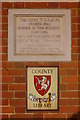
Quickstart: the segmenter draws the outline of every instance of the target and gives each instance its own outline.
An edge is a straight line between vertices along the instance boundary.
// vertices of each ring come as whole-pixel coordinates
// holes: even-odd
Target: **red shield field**
[[[46,76],[44,75],[40,76],[36,75],[38,76],[34,76],[34,84],[35,88],[40,95],[43,96],[47,93],[50,88],[51,84],[51,76]]]

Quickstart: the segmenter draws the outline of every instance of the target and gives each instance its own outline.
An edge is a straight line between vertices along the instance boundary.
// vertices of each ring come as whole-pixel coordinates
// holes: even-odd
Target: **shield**
[[[43,96],[47,93],[50,88],[51,84],[51,76],[47,75],[49,76],[42,75],[40,76],[36,75],[38,76],[34,76],[34,85],[37,92],[42,96]]]

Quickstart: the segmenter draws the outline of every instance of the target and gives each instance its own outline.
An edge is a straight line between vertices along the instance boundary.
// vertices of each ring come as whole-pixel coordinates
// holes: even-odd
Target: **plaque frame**
[[[44,111],[42,112],[49,111],[58,111],[59,109],[59,66],[50,66],[44,67],[46,66],[42,67],[44,66],[36,66],[38,67],[31,66],[27,67],[29,66],[26,66],[26,77],[27,75],[26,80],[26,110],[27,112],[40,111]],[[34,69],[41,68],[39,69],[44,68],[48,69],[46,68],[50,69],[52,68],[53,69],[57,69],[56,74],[57,72],[57,76],[56,80],[57,86],[56,84],[57,87],[57,91],[56,93],[57,95],[56,94],[57,98],[56,102],[57,100],[57,105],[56,109],[52,108],[54,109],[31,109],[29,108],[28,110],[28,97],[29,99],[28,94],[28,86],[29,88],[28,83],[28,68]],[[34,76],[35,76],[35,75],[34,74]],[[46,94],[47,94],[47,93],[46,92]],[[43,96],[43,98],[44,98],[44,97]]]
[[[69,9],[9,9],[8,14],[8,60],[11,61],[71,61],[71,14]],[[66,16],[65,17],[65,27],[66,27],[64,35],[65,37],[65,51],[64,55],[53,55],[55,54],[51,55],[33,55],[35,54],[29,55],[25,55],[19,54],[21,55],[15,55],[15,34],[16,36],[15,29],[16,26],[15,21],[15,16],[18,16],[23,15],[21,16],[31,15],[35,17],[38,13],[39,14],[42,16],[51,14],[49,15],[55,15],[55,14],[59,16],[62,15]]]

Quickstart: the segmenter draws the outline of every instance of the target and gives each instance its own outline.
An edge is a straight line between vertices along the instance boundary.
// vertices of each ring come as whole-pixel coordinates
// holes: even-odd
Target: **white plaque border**
[[[8,60],[11,61],[71,61],[71,14],[70,9],[9,9],[8,14]],[[15,42],[14,43],[15,39],[15,15],[33,15],[31,14],[35,15],[40,14],[43,16],[46,15],[50,15],[48,14],[52,15],[56,14],[57,15],[63,15],[64,13],[65,17],[65,28],[66,26],[65,31],[65,55],[49,55],[45,56],[41,55],[35,56],[37,55],[29,55],[31,56],[25,55],[14,55],[14,50],[15,50],[14,46]]]

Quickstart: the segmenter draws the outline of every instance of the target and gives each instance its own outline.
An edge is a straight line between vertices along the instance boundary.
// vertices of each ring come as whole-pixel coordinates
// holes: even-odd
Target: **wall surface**
[[[0,1],[0,120],[2,116],[1,117],[2,111],[1,106],[2,108],[2,99],[1,101],[2,95],[2,3]]]
[[[57,2],[51,2],[53,3],[45,2],[41,3],[33,2],[3,2],[2,5],[2,117],[5,118],[20,118],[18,119],[22,118],[22,120],[25,118],[32,118],[30,119],[36,118],[40,118],[46,120],[50,119],[51,118],[55,118],[55,120],[58,118],[62,120],[62,118],[67,119],[76,118],[80,118],[79,113],[80,101],[79,97],[80,97],[79,91],[80,85],[80,3],[76,2],[75,3],[73,2],[61,2],[63,3]],[[22,8],[27,9],[33,9],[37,8],[42,9],[56,9],[70,9],[71,11],[71,62],[9,62],[8,59],[8,10],[9,8],[14,9],[18,8],[20,9]],[[57,111],[37,112],[34,111],[32,112],[27,113],[26,110],[26,66],[59,66],[59,110]],[[1,59],[1,54],[0,57]],[[1,40],[0,42],[1,44]]]

